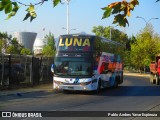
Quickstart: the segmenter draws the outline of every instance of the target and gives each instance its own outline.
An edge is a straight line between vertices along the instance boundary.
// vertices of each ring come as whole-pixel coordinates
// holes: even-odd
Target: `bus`
[[[54,59],[54,64],[52,64],[52,66],[51,70],[53,73],[53,89],[57,89],[67,91],[94,91],[99,92],[101,88],[110,87],[116,87],[123,82],[123,68],[121,56],[124,50],[124,46],[121,44],[117,42],[110,40],[106,39],[106,38],[93,35],[84,34],[71,34],[67,35],[61,35],[58,42],[56,55]]]

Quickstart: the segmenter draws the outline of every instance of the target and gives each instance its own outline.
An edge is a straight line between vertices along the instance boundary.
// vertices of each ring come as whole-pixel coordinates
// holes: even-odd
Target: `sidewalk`
[[[49,83],[47,84],[42,84],[34,87],[24,88],[17,89],[5,90],[0,91],[0,97],[4,96],[13,95],[19,94],[20,95],[21,94],[33,92],[45,92],[43,91],[49,92],[53,92],[53,83]]]
[[[134,76],[145,77],[149,77],[151,75],[149,73],[143,74],[145,73],[135,73],[125,72],[124,75],[129,76]]]

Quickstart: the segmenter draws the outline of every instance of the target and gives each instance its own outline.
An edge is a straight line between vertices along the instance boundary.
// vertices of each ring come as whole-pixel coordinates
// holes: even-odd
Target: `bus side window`
[[[101,65],[100,70],[100,74],[104,74],[105,67],[105,63],[103,62]]]
[[[107,74],[108,72],[108,66],[109,64],[105,62],[103,62],[100,68],[100,74]]]

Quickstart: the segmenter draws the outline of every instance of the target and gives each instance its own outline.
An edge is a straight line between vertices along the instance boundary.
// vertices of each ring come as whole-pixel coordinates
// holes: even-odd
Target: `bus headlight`
[[[88,85],[92,83],[92,81],[87,81],[89,82],[85,82],[79,83],[82,85]]]

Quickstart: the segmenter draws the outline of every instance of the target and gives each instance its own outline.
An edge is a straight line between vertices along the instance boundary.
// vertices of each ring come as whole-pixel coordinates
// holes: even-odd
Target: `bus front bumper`
[[[77,85],[70,85],[58,84],[54,82],[53,87],[53,89],[65,90],[78,91],[91,91],[95,90],[92,83],[91,83],[87,85],[79,85],[81,84]]]

